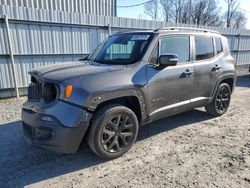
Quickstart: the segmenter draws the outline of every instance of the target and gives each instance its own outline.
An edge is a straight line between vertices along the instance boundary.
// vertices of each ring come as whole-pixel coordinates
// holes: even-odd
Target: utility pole
[[[13,79],[15,88],[16,96],[18,99],[19,97],[19,93],[17,79],[16,66],[15,68],[14,58],[12,46],[13,42],[12,43],[10,34],[9,25],[9,21],[7,15],[4,15],[4,18],[6,26],[6,31],[8,46],[9,48],[10,60],[12,68]]]
[[[189,24],[191,24],[191,18],[192,4],[192,0],[189,0]]]

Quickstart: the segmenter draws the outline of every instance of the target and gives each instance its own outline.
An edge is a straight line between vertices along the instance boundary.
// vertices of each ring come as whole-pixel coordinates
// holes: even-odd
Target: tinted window
[[[174,54],[178,55],[178,62],[186,62],[190,60],[190,52],[189,37],[187,36],[173,36],[171,37],[165,37],[161,39],[160,55],[169,54]]]
[[[212,38],[208,37],[195,37],[195,41],[196,55],[196,60],[199,60],[208,59],[214,56],[213,43],[213,42]]]
[[[222,46],[221,39],[219,38],[215,38],[216,48],[217,54],[221,53],[223,51]]]

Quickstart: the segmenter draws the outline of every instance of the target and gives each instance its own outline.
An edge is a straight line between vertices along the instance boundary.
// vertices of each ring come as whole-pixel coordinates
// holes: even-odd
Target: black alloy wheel
[[[125,106],[115,104],[111,104],[103,107],[94,114],[88,135],[88,143],[93,152],[102,158],[107,159],[113,159],[118,157],[122,155],[128,151],[136,140],[139,128],[138,118],[132,110]]]
[[[217,111],[220,113],[225,113],[223,112],[227,111],[230,101],[230,93],[231,95],[229,88],[227,87],[221,87],[218,91],[216,98],[216,103],[215,103]]]
[[[205,106],[206,111],[210,114],[216,116],[220,116],[224,114],[227,111],[230,104],[231,96],[231,90],[230,86],[226,83],[221,83],[218,87],[213,99],[207,106]]]
[[[102,131],[102,135],[101,140],[102,145],[105,150],[112,153],[120,151],[129,146],[130,146],[133,141],[133,138],[136,131],[136,127],[133,123],[129,116],[121,114],[119,114],[114,117],[113,117],[107,122]]]

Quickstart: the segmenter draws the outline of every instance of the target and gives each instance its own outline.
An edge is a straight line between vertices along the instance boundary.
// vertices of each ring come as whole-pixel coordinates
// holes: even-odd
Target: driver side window
[[[176,54],[178,57],[178,63],[190,62],[190,37],[188,36],[167,36],[169,37],[164,37],[160,39],[160,44],[159,41],[153,52],[149,62],[151,64],[157,65],[158,63],[158,61],[159,55],[174,54]],[[160,45],[160,49],[159,51],[159,47]]]
[[[172,54],[176,54],[178,57],[178,63],[190,62],[190,49],[189,36],[167,36],[169,37],[164,37],[160,39],[160,55]]]

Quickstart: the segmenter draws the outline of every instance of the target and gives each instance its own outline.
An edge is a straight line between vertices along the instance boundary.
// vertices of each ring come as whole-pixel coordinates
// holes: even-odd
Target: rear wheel
[[[99,110],[94,117],[91,125],[88,137],[88,143],[90,147],[96,154],[102,158],[109,159],[117,158],[122,155],[129,150],[135,141],[137,137],[139,127],[137,118],[133,111],[125,106],[115,105],[109,105]]]
[[[214,97],[213,101],[205,107],[206,111],[210,114],[214,115],[215,116],[220,116],[226,112],[229,106],[231,98],[231,90],[228,84],[226,83],[221,83],[218,88]]]

